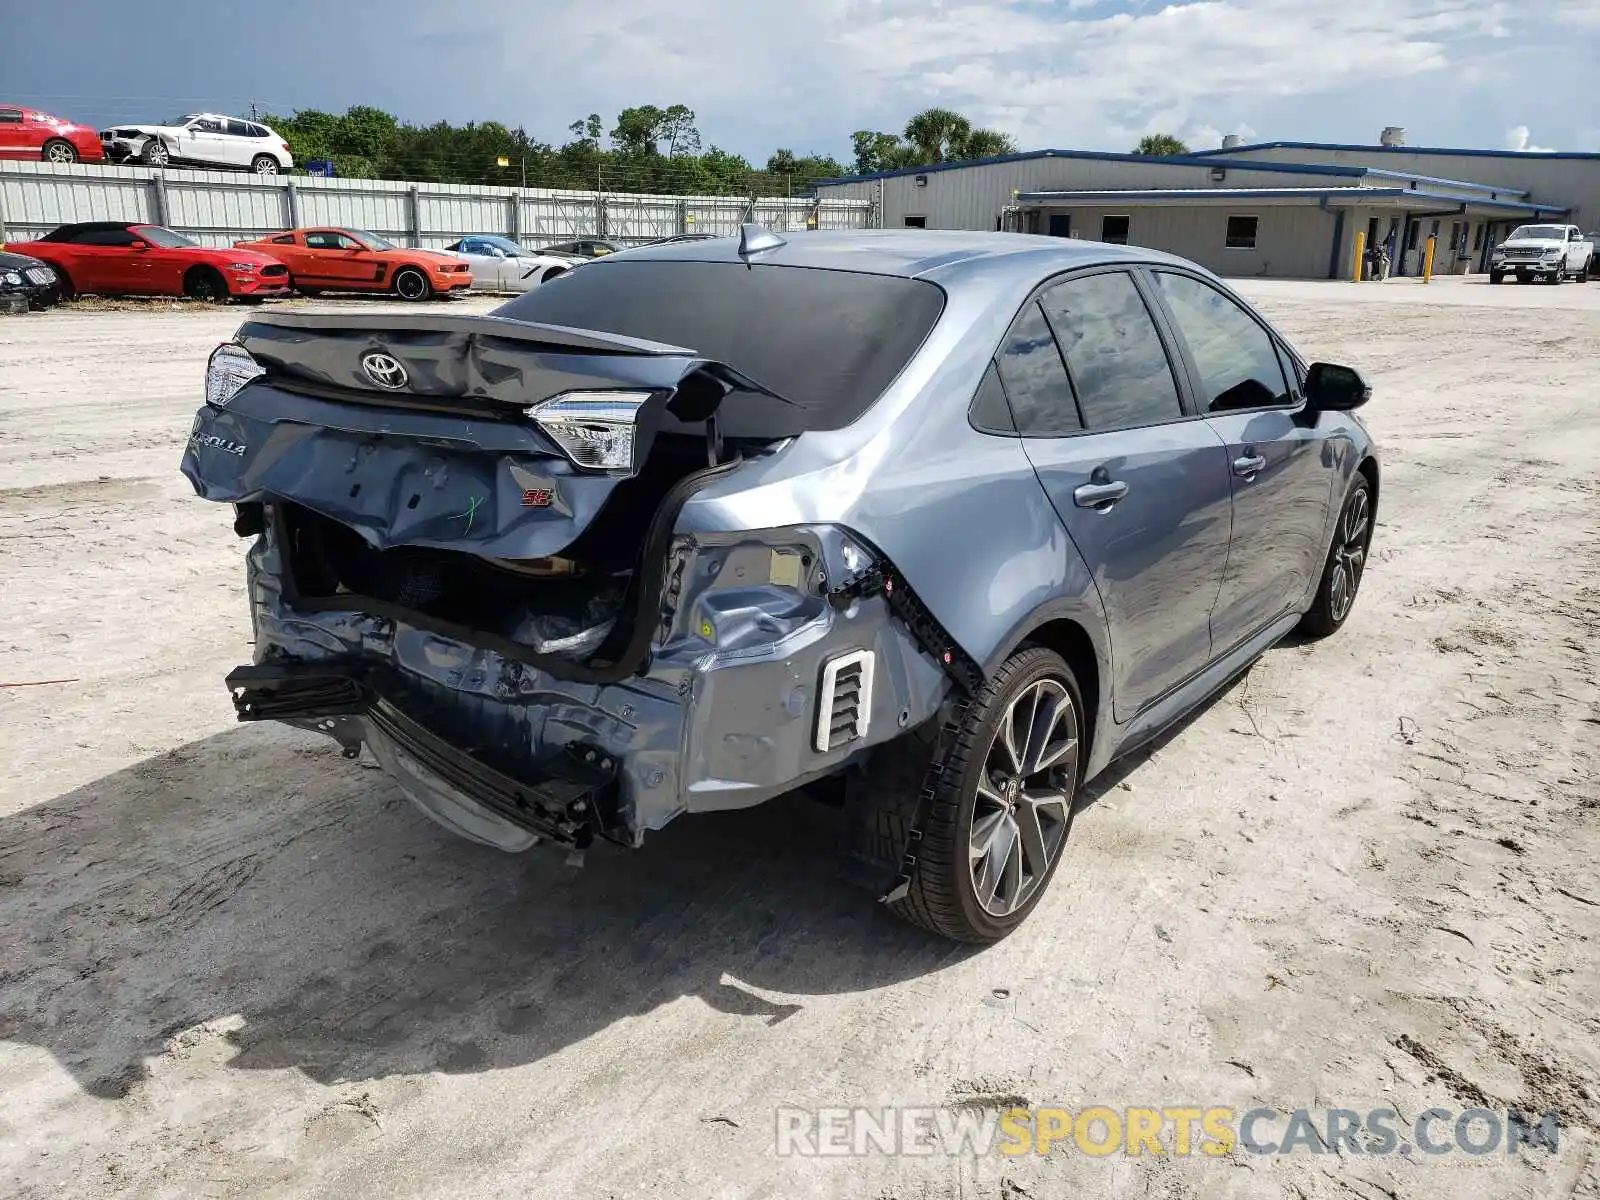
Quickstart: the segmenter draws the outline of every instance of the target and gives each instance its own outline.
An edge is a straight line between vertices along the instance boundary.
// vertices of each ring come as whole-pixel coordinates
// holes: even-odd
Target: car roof
[[[935,275],[946,277],[980,268],[1011,266],[1020,271],[1058,271],[1106,263],[1185,263],[1181,258],[1145,248],[1039,235],[955,230],[886,230],[811,230],[778,235],[786,239],[785,245],[753,254],[748,261],[755,263],[840,270],[908,277]],[[658,261],[745,262],[739,255],[740,237],[730,236],[703,240],[674,241],[636,247],[607,258],[604,263]]]

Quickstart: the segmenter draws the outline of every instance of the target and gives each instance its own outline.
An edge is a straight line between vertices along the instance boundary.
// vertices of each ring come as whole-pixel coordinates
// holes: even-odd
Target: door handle
[[[1238,457],[1233,461],[1232,466],[1235,475],[1244,478],[1252,477],[1266,466],[1266,457],[1256,455]]]
[[[1105,482],[1093,482],[1079,486],[1073,492],[1074,503],[1079,507],[1098,509],[1104,511],[1126,496],[1129,489],[1125,481],[1107,481]]]

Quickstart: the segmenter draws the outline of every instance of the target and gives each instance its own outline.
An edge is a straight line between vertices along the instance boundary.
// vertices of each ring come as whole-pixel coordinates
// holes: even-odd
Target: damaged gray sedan
[[[1019,235],[912,231],[811,232],[784,238],[750,225],[737,237],[648,247],[593,262],[485,315],[276,315],[254,318],[214,353],[182,468],[202,497],[232,504],[247,552],[256,659],[227,678],[240,718],[280,720],[332,736],[354,757],[364,744],[421,811],[461,835],[512,852],[544,841],[579,850],[602,838],[634,848],[680,814],[748,807],[808,784],[843,803],[848,859],[897,913],[953,939],[1000,939],[1033,909],[1058,864],[1084,782],[1206,700],[1292,629],[1326,636],[1346,621],[1365,567],[1378,496],[1378,460],[1354,410],[1370,393],[1354,369],[1310,363],[1218,279],[1180,259],[1131,247]]]

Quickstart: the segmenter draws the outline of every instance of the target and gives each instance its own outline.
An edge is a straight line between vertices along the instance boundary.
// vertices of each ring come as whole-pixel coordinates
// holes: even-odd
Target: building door
[[[1048,235],[1055,237],[1070,237],[1071,231],[1071,218],[1070,214],[1051,213],[1049,217],[1048,224]]]

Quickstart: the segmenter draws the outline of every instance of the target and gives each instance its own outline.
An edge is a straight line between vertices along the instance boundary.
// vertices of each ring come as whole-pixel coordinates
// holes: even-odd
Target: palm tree
[[[1181,155],[1188,154],[1191,149],[1182,141],[1171,134],[1151,134],[1141,138],[1134,152],[1139,155],[1156,156]]]
[[[973,131],[970,121],[960,114],[948,109],[930,108],[915,115],[907,123],[904,133],[905,140],[914,149],[918,162],[933,164],[964,157],[965,146]]]

